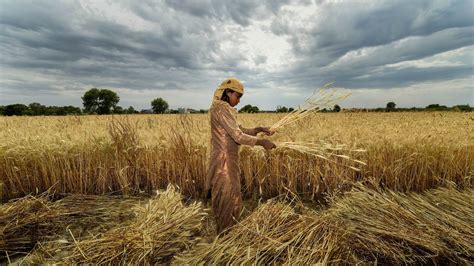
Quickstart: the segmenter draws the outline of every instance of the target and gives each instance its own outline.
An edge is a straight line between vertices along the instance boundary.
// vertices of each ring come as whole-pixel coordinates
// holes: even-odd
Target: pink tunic
[[[254,146],[257,141],[256,134],[253,129],[247,129],[240,127],[235,118],[236,110],[230,106],[227,102],[218,100],[214,102],[210,109],[211,139],[211,151],[206,186],[206,191],[211,191],[212,199],[212,208],[217,220],[217,229],[219,233],[231,226],[235,223],[234,218],[238,220],[242,205],[240,178],[239,163],[239,148],[240,144]]]

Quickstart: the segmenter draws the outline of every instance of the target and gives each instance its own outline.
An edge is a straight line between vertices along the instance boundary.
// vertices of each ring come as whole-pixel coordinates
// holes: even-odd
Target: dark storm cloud
[[[272,23],[272,30],[277,34],[283,34],[289,36],[296,54],[302,57],[310,57],[318,60],[314,63],[323,66],[330,63],[351,50],[382,45],[412,36],[426,36],[445,29],[467,27],[474,26],[472,1],[430,1],[378,1],[374,2],[354,1],[347,3],[336,2],[322,4],[315,15],[304,28],[291,27],[291,17],[280,16]],[[444,40],[448,42],[452,40]]]
[[[468,77],[473,71],[472,67],[468,66],[447,66],[445,67],[430,67],[426,68],[408,67],[400,69],[396,68],[385,67],[374,73],[369,76],[360,77],[347,80],[342,80],[338,83],[344,86],[355,88],[393,88],[404,87],[421,82],[432,81],[439,81],[455,79]]]
[[[392,43],[383,46],[368,48],[368,51],[353,51],[347,54],[347,58],[337,58],[336,61],[323,67],[317,66],[317,64],[311,65],[310,59],[292,69],[293,74],[291,78],[294,83],[299,85],[305,88],[307,82],[313,82],[328,80],[336,80],[338,85],[350,88],[355,88],[374,87],[375,84],[381,88],[394,86],[393,80],[387,80],[386,86],[382,83],[385,81],[375,74],[379,72],[381,67],[384,69],[393,69],[385,66],[402,62],[422,59],[448,51],[452,51],[464,47],[473,45],[474,27],[467,27],[465,28],[455,28],[443,30],[428,36],[421,37],[419,36]],[[402,69],[396,76],[400,78],[396,83],[397,88],[416,82],[434,80],[453,77],[452,73],[444,75],[442,71],[441,72],[434,66],[428,69],[420,69],[419,72],[424,74],[417,78],[412,75],[403,76]],[[466,76],[466,69],[472,68],[472,62],[468,61],[469,57],[457,58],[463,61],[464,65],[456,68],[449,68],[450,71],[460,71],[458,77]],[[428,75],[430,70],[433,71],[432,75]],[[374,78],[374,82],[370,81]]]
[[[385,88],[402,87],[424,82],[472,78],[472,49],[461,49],[474,45],[473,1],[324,1],[290,0],[274,1],[232,0],[134,1],[130,0],[114,3],[127,11],[125,15],[108,17],[105,11],[82,1],[19,1],[0,1],[0,104],[8,103],[8,95],[34,92],[51,95],[60,92],[93,86],[139,90],[185,91],[189,89],[212,90],[222,78],[232,75],[242,78],[250,88],[271,87],[275,84],[298,89],[313,89],[325,82],[335,80],[337,85],[349,88]],[[243,37],[242,33],[257,28],[261,31],[272,33],[288,41],[291,48],[287,56],[282,58],[279,67],[270,71],[269,65],[275,62],[271,54],[250,53],[239,48],[246,45],[251,48],[256,45]],[[428,59],[447,52],[460,50],[455,61],[438,65]],[[426,59],[430,61],[422,66],[409,62]],[[301,6],[295,12],[293,6]]]
[[[192,51],[184,50],[181,45],[182,41],[179,32],[173,33],[167,32],[158,36],[145,33],[132,31],[123,26],[101,21],[92,21],[84,24],[80,31],[69,29],[60,30],[60,29],[53,30],[41,28],[37,29],[15,28],[6,29],[2,35],[2,55],[14,54],[16,60],[22,57],[33,63],[32,68],[36,65],[36,60],[48,59],[52,62],[57,62],[60,69],[65,62],[72,62],[82,59],[91,59],[99,61],[103,60],[111,62],[128,62],[128,56],[138,57],[152,61],[157,61],[164,66],[173,67],[173,66],[190,68],[194,67]],[[12,49],[12,45],[16,48],[22,48],[24,50]]]
[[[7,89],[3,89],[5,93],[19,93],[24,94],[24,92],[31,93],[36,93],[44,95],[48,95],[52,96],[56,93],[52,90],[51,91],[50,83],[46,82],[47,83],[36,82],[32,82],[25,80],[25,81],[21,83],[5,84],[0,84],[3,87],[7,85]]]
[[[199,69],[207,66],[201,62],[209,61],[208,53],[220,54],[213,40],[189,32],[197,30],[194,23],[188,24],[175,23],[172,19],[164,17],[162,26],[159,22],[155,28],[146,30],[136,30],[110,20],[88,14],[82,7],[74,2],[37,2],[14,1],[0,3],[0,78],[9,81],[0,83],[0,104],[7,104],[24,95],[38,94],[48,96],[55,104],[65,90],[73,92],[73,88],[85,90],[91,87],[124,88],[135,90],[183,90],[189,82],[196,82],[195,75],[205,76]],[[203,31],[208,30],[209,25],[201,23]]]
[[[474,44],[474,35],[473,2],[469,1],[380,1],[374,2],[354,1],[349,3],[331,2],[323,1],[313,19],[309,20],[308,25],[293,25],[291,19],[295,14],[288,12],[273,21],[271,28],[274,33],[286,37],[290,40],[295,55],[299,63],[280,75],[279,79],[286,84],[308,88],[313,88],[315,84],[335,80],[339,86],[351,88],[367,88],[376,87],[380,88],[401,87],[418,82],[468,77],[472,74],[472,62],[465,62],[464,66],[446,68],[442,67],[395,69],[383,66],[400,62],[421,59]],[[381,69],[389,73],[380,74]]]
[[[249,26],[252,20],[257,20],[267,18],[271,15],[276,15],[282,6],[283,5],[291,2],[287,0],[280,1],[272,0],[259,1],[249,0],[225,0],[227,1],[217,0],[196,1],[190,0],[178,1],[166,0],[166,3],[171,7],[176,10],[188,13],[198,17],[205,17],[222,21],[228,20],[232,20],[242,26]]]
[[[71,10],[70,4],[61,7],[59,3],[52,8],[40,2],[33,4],[19,1],[19,2],[2,3],[2,12],[0,18],[1,38],[2,43],[0,47],[4,65],[10,63],[14,67],[26,67],[25,62],[30,62],[32,68],[38,67],[38,62],[44,63],[43,60],[50,60],[45,66],[50,67],[57,63],[56,69],[64,69],[64,64],[73,63],[80,59],[111,62],[130,62],[130,57],[142,59],[165,67],[199,68],[201,49],[210,52],[216,49],[212,42],[203,38],[192,44],[192,37],[185,32],[193,25],[185,25],[172,26],[174,21],[163,21],[171,26],[160,26],[159,30],[153,31],[138,31],[132,30],[125,26],[91,17],[80,17],[88,15],[76,10],[67,19],[61,10]],[[10,61],[21,61],[16,63]]]

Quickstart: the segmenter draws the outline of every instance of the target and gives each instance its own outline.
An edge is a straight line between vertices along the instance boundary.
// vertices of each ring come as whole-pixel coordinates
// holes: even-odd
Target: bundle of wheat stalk
[[[174,264],[182,265],[212,264],[261,264],[280,263],[286,261],[287,257],[287,243],[294,243],[293,236],[298,235],[304,221],[304,217],[295,213],[292,207],[287,204],[275,201],[260,205],[256,210],[229,231],[218,237],[211,243],[199,243],[193,250],[175,257]]]
[[[338,94],[336,89],[329,90],[333,83],[328,83],[318,90],[315,90],[311,96],[305,100],[303,104],[296,109],[290,112],[280,120],[270,127],[270,131],[277,131],[283,127],[296,122],[316,112],[320,111],[324,109],[333,108],[336,103],[348,97],[351,93],[342,94]]]
[[[48,194],[43,194],[36,197],[32,196],[27,196],[12,202],[0,205],[0,260],[9,259],[9,257],[28,252],[38,241],[47,239],[54,233],[52,220],[56,220],[59,216],[63,215],[64,212],[60,210],[53,210],[52,206],[53,204],[48,198]]]
[[[329,162],[332,163],[346,166],[355,171],[360,171],[359,167],[346,164],[353,164],[359,166],[364,166],[367,164],[365,162],[352,158],[346,154],[342,154],[342,152],[350,152],[354,153],[366,152],[362,149],[349,149],[345,148],[345,145],[332,145],[321,140],[320,143],[308,142],[281,142],[277,143],[277,149],[288,149],[296,151],[303,154],[311,155]]]
[[[143,264],[166,262],[176,253],[190,248],[195,242],[199,241],[198,235],[202,228],[203,220],[206,215],[200,203],[195,203],[185,206],[182,201],[182,196],[170,185],[167,190],[159,194],[144,206],[138,206],[133,209],[136,216],[131,222],[88,239],[79,240],[75,239],[75,243],[72,254],[64,259],[72,263],[92,263],[123,264],[132,263]]]
[[[329,90],[333,83],[326,83],[319,91],[315,90],[313,94],[300,106],[286,115],[280,120],[270,127],[270,130],[275,132],[288,125],[301,120],[314,113],[328,108],[332,108],[338,102],[348,97],[351,93],[342,94],[338,94],[335,89]],[[334,159],[336,158],[360,165],[366,165],[365,163],[359,160],[351,158],[347,155],[341,154],[340,151],[342,151],[344,146],[340,145],[333,146],[327,143],[321,142],[322,143],[300,142],[283,142],[277,143],[277,148],[290,149],[302,153],[314,156],[332,163],[341,164]],[[356,171],[361,171],[358,167],[348,165],[348,167]],[[353,150],[359,152],[364,150]]]
[[[36,196],[30,195],[2,205],[0,205],[0,260],[8,259],[17,255],[26,254],[39,243],[59,240],[64,241],[62,236],[66,230],[66,227],[77,235],[81,235],[86,232],[100,232],[132,218],[132,214],[130,207],[135,205],[139,199],[131,197],[119,197],[88,195],[69,195],[57,201],[53,201],[54,195],[46,193]]]
[[[473,213],[474,191],[468,190],[461,192],[454,189],[443,188],[430,191],[423,194],[401,194],[390,191],[382,192],[372,191],[364,187],[360,186],[355,190],[335,201],[329,209],[302,230],[298,246],[306,249],[296,249],[294,253],[290,255],[299,263],[327,263],[340,262],[344,263],[379,262],[391,264],[410,263],[452,263],[471,264],[474,259],[474,229],[474,217],[467,213]]]
[[[225,235],[208,244],[203,244],[192,251],[176,258],[176,263],[198,264],[202,263],[219,264],[223,263],[240,264],[283,263],[302,265],[321,263],[357,263],[378,262],[394,264],[409,263],[456,263],[469,264],[473,262],[474,225],[473,210],[474,190],[460,192],[454,189],[438,189],[422,194],[403,194],[392,192],[375,191],[359,186],[357,189],[334,201],[329,209],[321,212],[310,211],[303,214],[297,214],[288,206],[283,204],[267,203],[261,206],[249,217],[235,226]]]

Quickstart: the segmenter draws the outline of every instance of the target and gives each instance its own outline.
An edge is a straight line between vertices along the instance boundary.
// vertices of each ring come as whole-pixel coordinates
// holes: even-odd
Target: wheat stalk
[[[351,163],[355,163],[359,165],[365,166],[367,164],[365,162],[349,157],[351,156],[335,153],[339,151],[354,152],[366,152],[362,149],[344,149],[345,145],[332,145],[321,140],[320,143],[308,142],[281,142],[277,144],[278,149],[288,149],[296,151],[301,153],[310,155],[327,161],[335,164],[344,165],[337,161],[336,160],[337,158],[345,160]],[[360,168],[355,167],[349,165],[348,167],[356,171],[360,171]]]
[[[348,97],[352,93],[341,94],[343,95],[338,94],[336,89],[329,90],[333,83],[332,82],[326,84],[321,88],[319,90],[315,90],[312,95],[305,100],[303,104],[296,109],[289,113],[280,120],[270,127],[270,131],[277,131],[283,127],[293,123],[302,119],[314,113],[322,110],[325,108],[331,108],[338,102]]]

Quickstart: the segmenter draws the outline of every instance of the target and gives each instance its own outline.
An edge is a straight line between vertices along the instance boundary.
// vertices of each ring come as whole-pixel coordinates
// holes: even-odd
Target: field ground
[[[318,114],[282,129],[270,138],[277,143],[292,142],[311,143],[321,148],[319,157],[281,146],[275,150],[267,152],[260,148],[242,147],[240,165],[245,206],[241,220],[229,233],[216,239],[212,214],[202,201],[209,149],[209,128],[207,115],[159,115],[36,117],[0,117],[0,175],[2,203],[0,207],[0,260],[35,263],[55,262],[168,263],[302,263],[345,263],[368,262],[397,263],[472,263],[474,251],[474,195],[473,191],[474,155],[474,113],[423,112],[419,113],[330,113]],[[281,118],[282,114],[239,114],[238,120],[245,126],[271,125]]]

